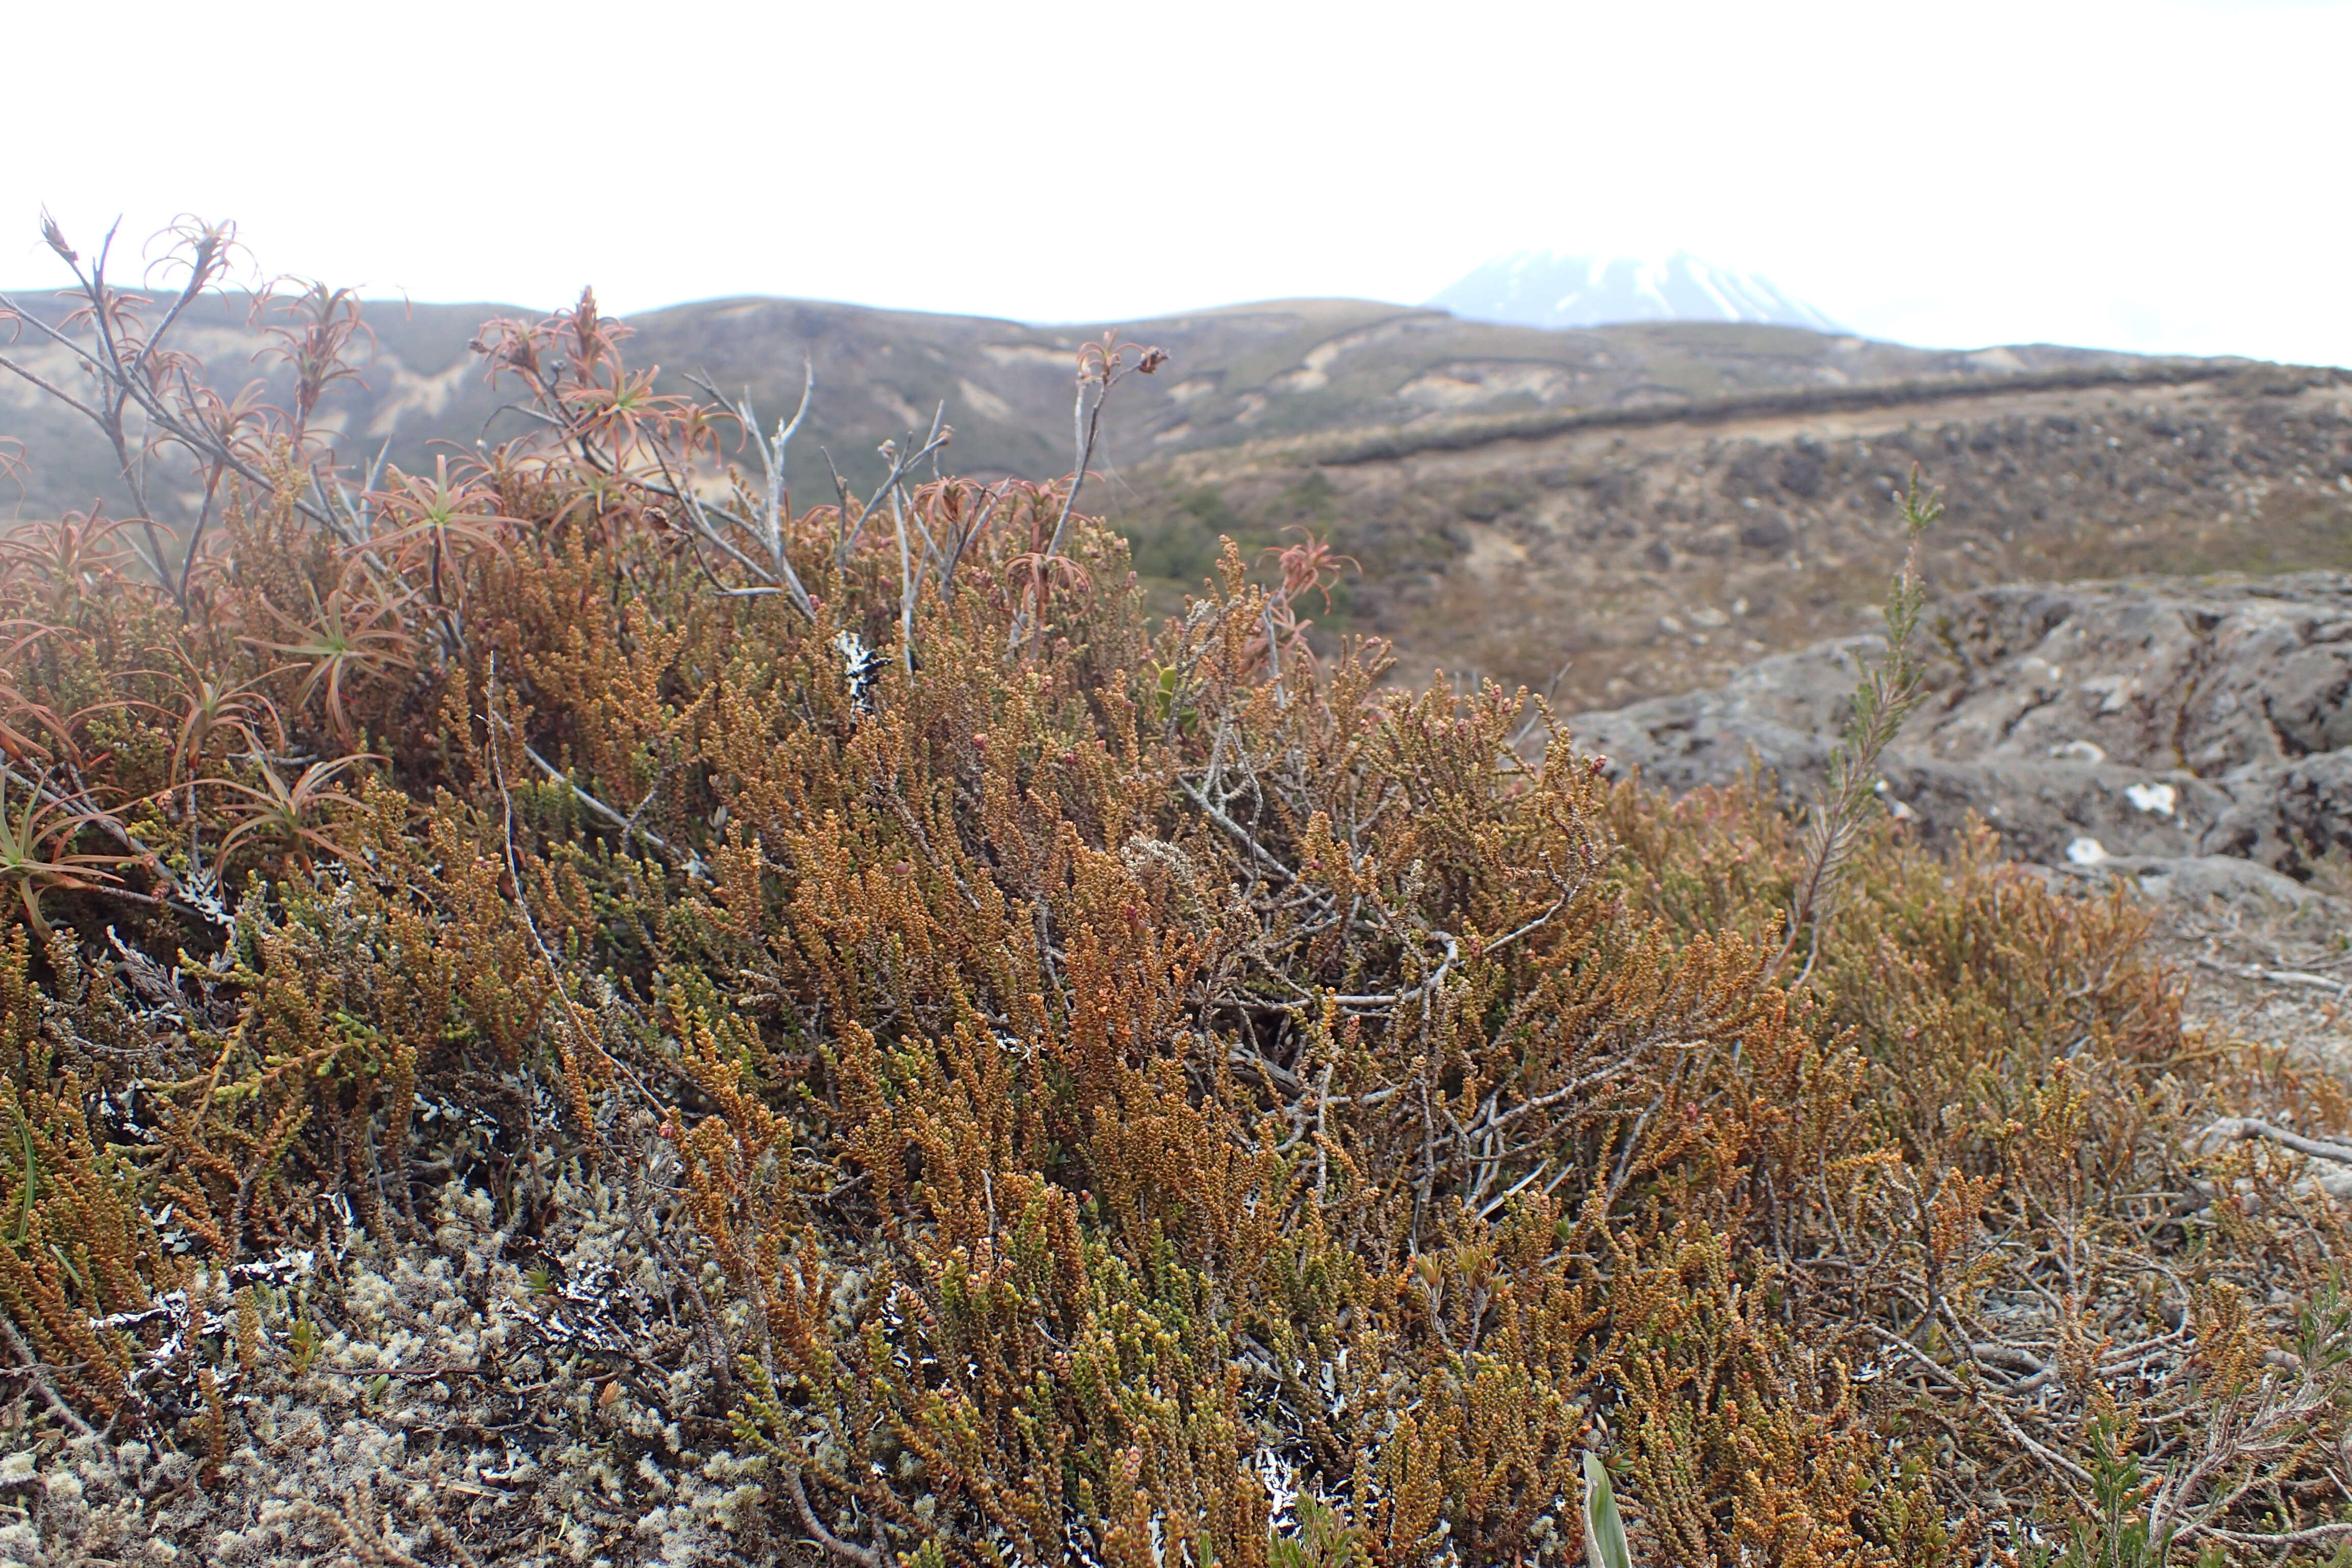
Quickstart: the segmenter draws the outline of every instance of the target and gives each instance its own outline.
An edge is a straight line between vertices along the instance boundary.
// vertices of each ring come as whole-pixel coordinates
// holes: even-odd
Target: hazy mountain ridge
[[[1463,321],[1437,311],[1351,300],[1257,303],[1124,324],[1122,336],[1170,351],[1168,368],[1122,385],[1106,419],[1108,461],[1128,467],[1160,455],[1362,426],[1419,428],[1478,417],[1569,409],[1676,406],[1744,392],[1944,377],[1991,378],[2064,366],[2132,363],[2129,356],[2034,345],[1966,353],[1920,350],[1775,326],[1664,322],[1567,331]],[[1100,325],[1050,326],[787,300],[755,299],[699,302],[633,316],[632,363],[660,365],[673,391],[698,374],[773,418],[797,404],[804,358],[816,372],[817,396],[793,454],[803,492],[830,493],[820,447],[853,479],[873,468],[876,444],[929,422],[940,405],[957,433],[951,461],[961,471],[1043,477],[1067,471],[1075,352]],[[496,443],[521,428],[466,345],[485,318],[530,313],[495,304],[420,305],[378,302],[368,312],[373,343],[358,379],[332,388],[316,423],[344,434],[350,453],[390,442],[390,460],[406,468],[430,468],[433,441]],[[37,459],[18,515],[120,502],[111,457],[93,429],[16,377],[0,377],[0,435],[23,440]],[[217,384],[234,387],[257,375],[282,395],[286,377],[239,300],[205,300],[179,330]],[[76,371],[66,352],[26,339],[7,352],[65,386]]]

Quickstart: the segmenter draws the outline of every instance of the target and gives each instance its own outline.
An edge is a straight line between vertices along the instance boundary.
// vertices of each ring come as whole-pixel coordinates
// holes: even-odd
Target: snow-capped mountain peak
[[[1467,319],[1545,327],[1572,327],[1653,320],[1765,322],[1834,332],[1842,330],[1822,312],[1787,295],[1769,281],[1751,273],[1719,268],[1681,251],[1662,258],[1568,255],[1548,251],[1528,251],[1490,259],[1427,302]]]

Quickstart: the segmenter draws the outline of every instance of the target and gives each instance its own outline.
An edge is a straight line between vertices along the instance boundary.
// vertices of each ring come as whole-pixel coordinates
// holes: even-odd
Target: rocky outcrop
[[[2018,855],[2054,865],[2233,857],[2300,879],[2331,849],[2352,847],[2352,574],[2306,574],[2238,582],[2153,581],[1990,588],[1955,597],[1932,616],[1930,695],[1885,757],[1880,795],[1932,839],[1948,837],[1973,812],[1999,829]],[[1810,791],[1824,776],[1863,661],[1884,653],[1880,638],[1839,639],[1751,664],[1723,687],[1573,717],[1568,723],[1576,748],[1675,790],[1726,782],[1760,765],[1791,793]]]

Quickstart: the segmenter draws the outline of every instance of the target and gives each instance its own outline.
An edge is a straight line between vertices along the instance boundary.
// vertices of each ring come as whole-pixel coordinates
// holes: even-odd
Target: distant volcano
[[[1471,320],[1543,327],[1580,327],[1634,321],[1669,320],[1772,323],[1834,332],[1843,330],[1821,311],[1787,295],[1769,280],[1752,274],[1717,268],[1681,251],[1662,259],[1622,257],[1569,256],[1547,251],[1529,251],[1491,259],[1430,300],[1427,304]]]

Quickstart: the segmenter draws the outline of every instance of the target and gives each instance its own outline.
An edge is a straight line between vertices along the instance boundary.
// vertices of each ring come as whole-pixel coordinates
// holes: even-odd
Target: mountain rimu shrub
[[[1941,860],[1858,805],[1835,817],[1836,920],[1823,919],[1823,841],[1748,788],[1669,799],[1609,782],[1561,738],[1522,761],[1523,696],[1394,685],[1377,645],[1311,643],[1296,606],[1343,564],[1306,537],[1260,577],[1233,547],[1179,616],[1147,622],[1122,540],[1056,485],[920,478],[952,432],[909,433],[873,495],[794,502],[782,428],[634,367],[592,298],[543,321],[490,323],[478,345],[532,432],[417,476],[343,463],[313,412],[337,362],[303,359],[289,411],[165,374],[171,300],[116,290],[57,239],[93,308],[55,324],[134,456],[211,476],[184,526],[89,515],[21,528],[0,544],[0,742],[11,808],[0,956],[0,1299],[17,1523],[52,1560],[159,1561],[158,1538],[236,1562],[834,1561],[845,1564],[1342,1564],[1643,1563],[1908,1564],[2021,1560],[2034,1542],[2117,1538],[2231,1560],[2326,1559],[2347,1523],[2342,1210],[2284,1145],[2200,1137],[2228,1115],[2343,1133],[2352,1110],[2335,1079],[2254,1047],[2192,1033],[2126,900],[2077,898],[2001,861],[1989,835]],[[1112,339],[1080,358],[1079,440],[1116,377],[1156,360]],[[297,291],[304,345],[348,348],[341,296]],[[217,281],[201,228],[191,286]]]

